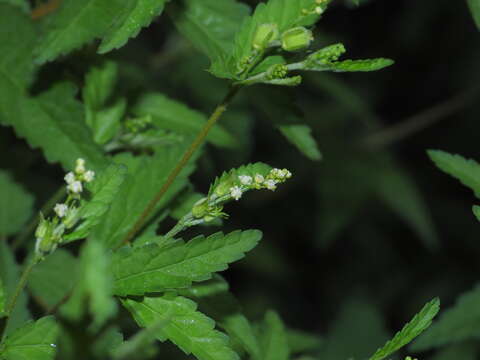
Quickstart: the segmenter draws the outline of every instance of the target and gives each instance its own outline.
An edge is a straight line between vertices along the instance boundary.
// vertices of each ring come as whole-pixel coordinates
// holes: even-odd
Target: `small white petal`
[[[263,183],[265,179],[264,178],[262,175],[258,174],[256,174],[255,177],[255,182],[258,183]]]
[[[272,180],[267,180],[265,183],[265,187],[270,190],[272,190],[272,191],[276,189],[276,181]]]
[[[67,186],[67,188],[69,191],[77,194],[82,192],[83,190],[82,183],[79,181],[75,181]]]
[[[239,179],[242,185],[251,185],[253,180],[251,176],[245,175],[241,175],[240,174]]]
[[[240,199],[242,195],[242,191],[241,190],[238,186],[233,186],[235,187],[230,188],[230,194],[233,199],[238,200]]]
[[[54,212],[56,213],[58,217],[62,218],[66,216],[68,210],[68,206],[65,204],[63,204],[57,203],[54,208]]]
[[[65,180],[67,184],[71,184],[72,183],[76,180],[75,177],[74,173],[72,172],[70,172],[65,175],[64,180]]]
[[[83,176],[83,178],[86,182],[90,182],[93,181],[95,176],[95,172],[91,170],[87,170]]]

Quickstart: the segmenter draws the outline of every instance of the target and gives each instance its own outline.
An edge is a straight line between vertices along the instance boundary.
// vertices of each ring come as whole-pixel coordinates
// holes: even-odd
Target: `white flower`
[[[230,189],[230,193],[231,197],[235,199],[235,200],[239,200],[240,199],[242,195],[242,192],[240,188],[241,187],[235,186],[231,188]]]
[[[74,182],[68,185],[67,187],[68,191],[69,191],[76,194],[81,193],[83,190],[82,183],[79,181],[74,181]]]
[[[315,8],[315,10],[316,14],[320,15],[322,14],[324,10],[319,6]]]
[[[54,212],[56,213],[58,217],[62,218],[66,216],[68,210],[68,206],[65,204],[63,204],[57,203],[54,208]]]
[[[269,180],[265,181],[265,187],[270,190],[274,191],[276,188],[276,181],[274,180]]]
[[[255,177],[255,182],[258,183],[263,183],[265,179],[264,178],[262,175],[258,174],[256,174]]]
[[[71,184],[76,180],[75,176],[73,172],[70,172],[65,175],[64,180],[65,180],[67,184]]]
[[[85,160],[81,158],[80,158],[76,160],[76,166],[75,171],[77,174],[81,174],[85,172]]]
[[[91,170],[87,170],[83,176],[83,178],[86,182],[90,182],[93,181],[93,180],[95,176],[95,172]]]
[[[288,179],[292,177],[292,173],[288,170],[286,169],[281,170],[283,171],[284,177]]]
[[[253,180],[251,176],[245,175],[241,175],[240,174],[239,179],[242,185],[251,185]]]

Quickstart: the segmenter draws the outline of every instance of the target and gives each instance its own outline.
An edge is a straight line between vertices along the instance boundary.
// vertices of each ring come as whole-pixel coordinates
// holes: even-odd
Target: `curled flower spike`
[[[242,190],[237,186],[233,186],[235,187],[230,188],[230,194],[233,199],[238,200],[241,198],[242,194]]]
[[[62,218],[66,216],[68,210],[68,206],[65,204],[63,204],[57,203],[54,208],[54,212],[56,213],[59,218]]]

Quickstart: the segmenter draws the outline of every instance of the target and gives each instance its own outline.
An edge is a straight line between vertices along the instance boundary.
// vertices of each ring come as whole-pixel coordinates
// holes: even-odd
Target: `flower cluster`
[[[78,221],[80,216],[80,209],[78,204],[81,199],[81,194],[84,188],[84,183],[88,183],[93,181],[95,177],[94,171],[85,169],[85,159],[77,159],[74,171],[66,174],[64,178],[67,185],[67,198],[64,203],[57,203],[53,209],[55,216],[50,219],[45,219],[42,213],[40,216],[40,221],[35,233],[36,241],[36,251],[37,255],[42,256],[55,250],[58,244],[62,242],[65,231],[74,227]]]
[[[288,179],[292,177],[292,175],[290,171],[286,169],[280,169],[274,168],[265,176],[257,173],[253,177],[249,175],[238,175],[239,185],[235,185],[230,188],[230,195],[234,200],[238,200],[242,197],[243,193],[249,190],[254,189],[267,189],[273,191],[277,189],[277,184],[282,183]]]

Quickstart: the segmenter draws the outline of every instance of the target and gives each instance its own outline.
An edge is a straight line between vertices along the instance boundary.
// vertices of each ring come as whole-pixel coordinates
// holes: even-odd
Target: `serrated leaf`
[[[211,319],[196,310],[197,306],[194,302],[183,297],[177,296],[173,294],[169,294],[159,297],[146,297],[141,300],[127,299],[121,301],[130,312],[138,324],[142,327],[147,327],[163,320],[167,321],[166,325],[157,331],[156,338],[161,341],[169,340],[175,344],[186,353],[195,355],[200,360],[239,360],[238,356],[229,346],[228,337],[215,329],[215,322]]]
[[[276,312],[269,310],[265,315],[258,334],[259,338],[262,356],[261,360],[289,360],[290,350],[288,346],[287,336],[284,324],[279,316]]]
[[[70,292],[73,288],[74,284],[73,280],[77,275],[77,268],[78,266],[76,258],[71,255],[68,251],[62,249],[58,249],[33,268],[28,279],[28,289],[36,299],[39,302],[47,309],[51,309],[62,301]],[[68,269],[68,271],[63,271],[60,269]]]
[[[87,189],[90,193],[90,199],[83,201],[79,209],[79,215],[80,223],[75,227],[75,231],[65,236],[64,240],[68,242],[87,237],[91,229],[101,221],[103,216],[108,210],[111,204],[115,199],[126,176],[127,170],[125,166],[116,164],[112,164],[99,174],[92,183],[87,185]]]
[[[102,222],[92,230],[91,237],[103,242],[108,248],[119,246],[138,219],[148,204],[157,193],[185,151],[185,144],[180,144],[174,146],[164,147],[153,156],[136,156],[126,153],[120,154],[114,157],[114,162],[128,166],[128,174],[108,212],[104,216]],[[187,179],[194,169],[194,157],[179,175],[156,207],[155,214],[165,207],[188,183]]]
[[[475,22],[478,28],[480,29],[480,0],[467,0],[467,2]]]
[[[19,231],[26,222],[31,216],[33,212],[33,204],[34,200],[32,195],[28,193],[25,189],[18,184],[16,184],[9,174],[5,171],[0,170],[0,235],[7,236],[14,234]]]
[[[454,306],[445,311],[433,325],[421,336],[412,344],[411,349],[415,351],[421,351],[446,345],[457,343],[470,339],[477,339],[480,328],[480,312],[478,309],[478,304],[480,300],[480,287],[478,284],[474,289],[465,293],[460,295]]]
[[[371,356],[369,360],[380,360],[385,358],[398,350],[410,342],[429,327],[440,308],[440,302],[438,298],[434,298],[423,307],[420,312],[415,315],[410,322],[405,325],[398,333],[381,348],[380,348]]]
[[[170,14],[178,30],[199,50],[211,59],[212,62],[219,60],[223,62],[231,52],[233,47],[234,37],[240,26],[243,20],[250,12],[250,8],[246,5],[235,0],[186,0],[173,3],[171,9]]]
[[[59,56],[64,55],[92,41],[96,38],[101,38],[111,26],[114,20],[123,13],[125,6],[125,0],[111,0],[107,2],[103,0],[66,0],[61,3],[59,8],[50,18],[47,24],[44,37],[41,40],[35,50],[37,55],[36,60],[39,63],[43,63],[53,60]]]
[[[234,296],[230,293],[228,284],[221,276],[217,274],[210,280],[203,282],[194,284],[190,287],[179,292],[179,294],[190,298],[197,302],[201,311],[206,313],[210,317],[216,319],[218,326],[225,330],[232,340],[232,346],[237,343],[252,356],[253,359],[261,359],[260,348],[257,338],[249,321],[243,314],[237,301]]]
[[[34,322],[31,322],[18,329],[6,338],[4,343],[0,347],[0,355],[2,359],[11,360],[54,360],[56,352],[56,341],[59,329],[53,316],[46,316]]]
[[[163,11],[165,4],[168,0],[134,0],[128,2],[120,15],[116,18],[111,26],[103,36],[103,39],[98,49],[98,53],[103,54],[115,49],[117,49],[125,45],[129,39],[137,36],[142,28],[149,26],[156,16],[160,16]]]
[[[110,269],[111,265],[109,256],[101,243],[90,239],[83,246],[80,257],[79,279],[72,295],[67,302],[60,309],[63,316],[74,321],[79,321],[87,312],[93,316],[91,327],[93,331],[97,330],[110,318],[116,314],[117,310],[117,304],[112,295],[113,283]]]
[[[242,258],[244,254],[256,246],[261,237],[261,232],[257,230],[249,230],[245,231],[235,231],[226,235],[220,232],[207,237],[198,236],[186,243],[178,241],[166,246],[159,246],[155,244],[149,244],[141,247],[123,248],[115,253],[112,260],[112,267],[115,281],[114,286],[114,293],[119,296],[134,295],[142,295],[146,293],[165,291],[169,289],[184,288],[190,286],[192,282],[203,281],[211,278],[212,273],[225,270],[229,264]]]
[[[107,161],[103,155],[101,148],[93,142],[92,135],[83,120],[83,113],[81,104],[75,98],[76,90],[73,85],[66,83],[59,83],[46,92],[35,98],[27,97],[23,90],[19,90],[8,83],[0,80],[0,92],[10,91],[10,99],[4,102],[0,100],[0,122],[5,125],[9,125],[13,127],[18,136],[25,138],[32,148],[41,147],[47,160],[52,163],[59,162],[66,171],[74,166],[76,159],[81,158],[85,159],[89,167],[96,170],[100,169],[107,165]]]
[[[206,116],[198,111],[191,109],[182,103],[169,98],[162,94],[158,93],[147,93],[142,96],[136,104],[133,111],[136,116],[142,116],[151,115],[155,127],[162,129],[171,130],[182,134],[195,135],[200,131],[207,121]],[[206,139],[217,146],[232,147],[236,145],[236,139],[222,127],[217,124],[210,132]]]
[[[311,128],[307,125],[280,125],[279,128],[282,134],[294,145],[307,157],[312,160],[321,160],[322,156],[318,148],[316,140],[313,137],[311,133]]]
[[[441,170],[457,179],[464,185],[470,188],[474,192],[476,197],[480,199],[480,165],[474,159],[467,159],[459,155],[454,154],[450,154],[446,152],[437,150],[431,150],[427,153],[433,161]]]
[[[17,285],[20,279],[20,270],[15,260],[14,255],[5,241],[0,241],[0,278],[2,279],[5,299],[5,305],[9,304],[15,291]],[[7,327],[4,331],[4,334],[7,335],[21,326],[28,320],[31,318],[27,306],[27,298],[26,294],[23,290],[18,298],[16,305],[13,311],[10,315]]]

